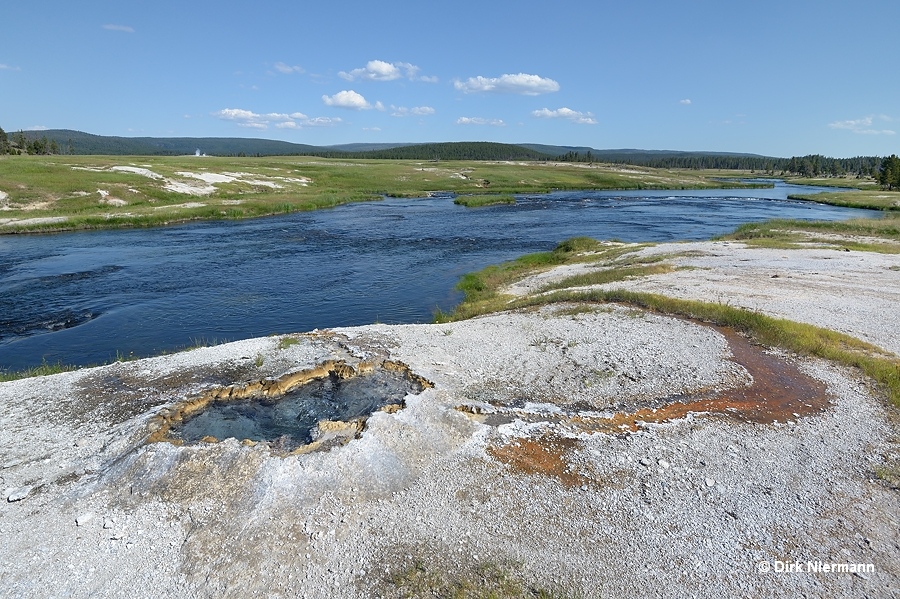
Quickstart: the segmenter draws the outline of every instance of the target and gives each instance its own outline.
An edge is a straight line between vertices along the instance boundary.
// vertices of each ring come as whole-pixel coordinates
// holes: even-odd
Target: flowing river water
[[[820,189],[777,184],[774,189],[655,191],[571,191],[519,197],[516,204],[470,209],[454,205],[452,198],[388,199],[304,213],[240,221],[205,222],[150,229],[0,236],[0,370],[22,369],[46,362],[83,365],[107,362],[119,356],[146,356],[194,345],[321,328],[367,324],[430,322],[435,308],[450,309],[461,297],[453,287],[462,274],[527,253],[552,249],[559,241],[575,236],[632,241],[698,240],[729,232],[742,223],[777,218],[837,220],[879,213],[790,200],[787,193],[809,193]]]

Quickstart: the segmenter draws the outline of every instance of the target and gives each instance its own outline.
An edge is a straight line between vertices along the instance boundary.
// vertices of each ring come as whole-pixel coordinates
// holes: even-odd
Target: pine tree
[[[891,191],[896,188],[900,189],[900,158],[896,155],[892,155],[883,159],[877,177],[879,184]]]

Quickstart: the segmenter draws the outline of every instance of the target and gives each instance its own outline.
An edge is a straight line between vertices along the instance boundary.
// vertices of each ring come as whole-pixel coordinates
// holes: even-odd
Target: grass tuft
[[[454,200],[454,204],[460,205],[471,208],[504,204],[515,204],[516,202],[514,195],[504,194],[495,194],[491,195],[475,195],[459,196]]]
[[[287,349],[291,347],[300,343],[300,340],[294,337],[282,337],[279,342],[278,348],[282,350]]]
[[[34,377],[43,376],[73,371],[79,368],[75,366],[62,364],[61,362],[49,363],[44,359],[40,365],[30,368],[18,371],[0,371],[0,382],[5,382]]]

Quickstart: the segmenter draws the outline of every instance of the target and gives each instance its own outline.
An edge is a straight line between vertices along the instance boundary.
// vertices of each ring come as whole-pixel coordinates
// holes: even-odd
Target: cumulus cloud
[[[213,113],[215,117],[225,120],[234,122],[241,127],[257,129],[266,129],[271,125],[281,129],[297,129],[316,126],[328,126],[340,123],[341,119],[337,118],[317,117],[311,118],[301,112],[285,113],[270,113],[260,114],[248,110],[227,108]]]
[[[326,105],[331,106],[356,110],[370,110],[368,109],[384,110],[384,107],[380,101],[373,104],[369,103],[362,95],[352,90],[343,90],[331,96],[323,95],[322,100]]]
[[[133,33],[136,31],[132,27],[124,25],[112,24],[105,24],[102,29],[113,31],[124,32],[129,33]]]
[[[302,67],[294,65],[295,66],[289,65],[283,62],[276,62],[274,65],[275,70],[283,74],[301,74],[305,72],[305,71]]]
[[[683,105],[691,105],[692,103],[692,101],[688,98],[686,98],[679,101],[679,103]]]
[[[454,86],[457,90],[467,93],[509,93],[527,95],[537,95],[559,91],[560,87],[558,83],[551,79],[529,74],[520,73],[518,74],[505,74],[496,78],[488,78],[479,76],[463,81],[458,80],[454,81]]]
[[[410,108],[404,107],[398,107],[392,105],[391,108],[392,111],[391,116],[397,117],[418,116],[427,116],[435,113],[435,109],[428,106],[422,106]]]
[[[338,73],[340,77],[349,81],[361,80],[380,81],[390,81],[403,78],[433,82],[437,78],[429,77],[421,77],[417,76],[420,69],[416,66],[409,63],[399,62],[391,63],[379,60],[372,60],[367,63],[365,67],[354,69],[348,72],[342,71]]]
[[[532,116],[539,118],[560,118],[568,120],[578,124],[598,124],[592,113],[588,112],[585,113],[573,110],[566,107],[563,107],[556,110],[552,110],[545,108],[538,110],[532,111]]]
[[[480,125],[501,126],[505,126],[504,120],[496,119],[489,119],[478,117],[461,117],[457,119],[456,124],[463,125]]]
[[[880,115],[876,117],[870,116],[859,119],[832,122],[828,126],[833,129],[846,130],[859,134],[872,135],[894,135],[896,132],[890,129],[879,129],[876,124],[876,120],[880,122],[892,122],[893,119],[885,115]]]

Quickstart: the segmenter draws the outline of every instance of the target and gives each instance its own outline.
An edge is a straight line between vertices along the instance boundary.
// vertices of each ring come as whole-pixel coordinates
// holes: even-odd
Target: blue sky
[[[841,157],[900,153],[900,80],[895,67],[900,48],[900,3],[895,0],[789,0],[744,2],[669,0],[536,2],[528,1],[383,2],[219,1],[36,0],[7,3],[0,11],[4,34],[0,46],[0,124],[5,130],[65,128],[118,136],[257,137],[320,145],[360,142],[488,141],[625,148],[747,152],[781,157],[817,153]]]

